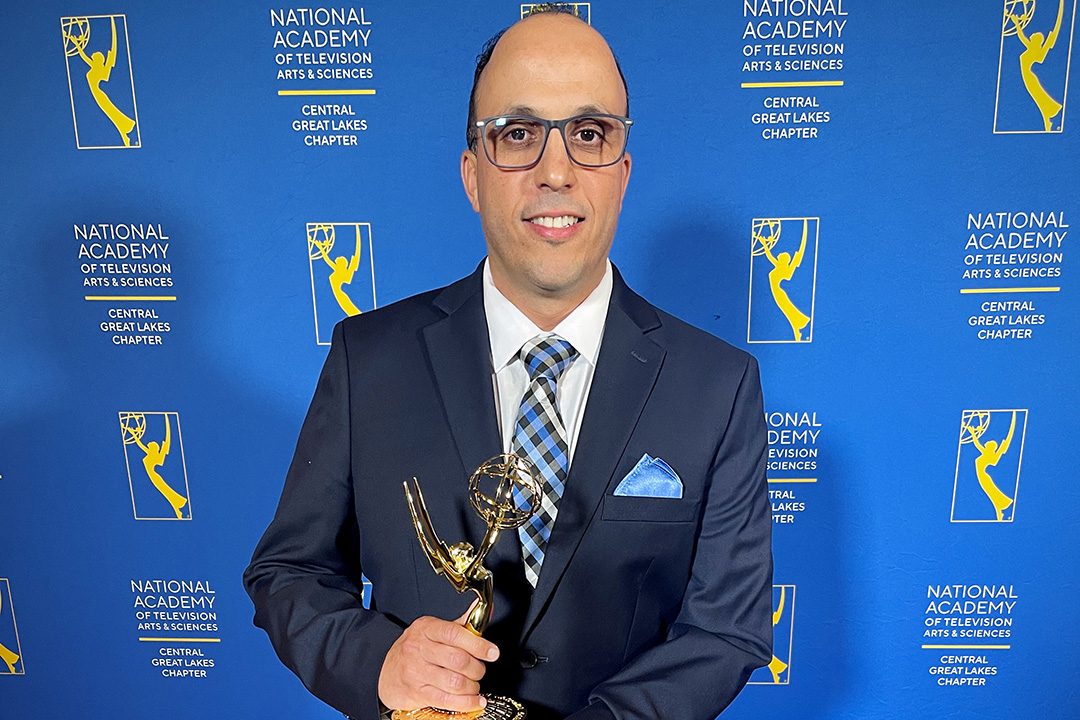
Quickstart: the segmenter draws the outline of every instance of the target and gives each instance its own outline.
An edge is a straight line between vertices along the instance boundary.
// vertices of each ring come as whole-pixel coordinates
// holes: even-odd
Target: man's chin
[[[582,299],[598,285],[603,272],[597,273],[595,278],[589,277],[594,273],[589,273],[583,268],[575,266],[559,268],[544,268],[531,274],[530,280],[539,295],[552,298],[567,297],[582,294]]]

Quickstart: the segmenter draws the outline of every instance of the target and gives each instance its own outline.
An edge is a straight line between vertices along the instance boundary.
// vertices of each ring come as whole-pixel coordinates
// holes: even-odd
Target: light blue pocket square
[[[683,488],[680,478],[670,466],[661,459],[652,457],[646,452],[635,466],[622,480],[614,491],[614,496],[628,496],[679,499],[683,496]]]

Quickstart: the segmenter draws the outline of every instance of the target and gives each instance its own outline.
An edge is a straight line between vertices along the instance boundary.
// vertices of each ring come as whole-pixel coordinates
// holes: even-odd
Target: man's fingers
[[[460,674],[471,680],[477,681],[482,678],[486,669],[485,665],[463,649],[449,645],[441,644],[432,644],[427,647],[425,660],[431,664]]]
[[[463,628],[463,633],[460,638],[462,643],[461,647],[475,657],[489,662],[497,660],[499,656],[499,648],[493,643]]]
[[[486,701],[481,695],[460,695],[447,692],[431,685],[421,688],[420,694],[423,699],[423,705],[453,712],[470,712],[482,709],[486,705]]]
[[[497,646],[481,637],[474,634],[462,625],[455,622],[437,622],[425,624],[424,631],[426,636],[434,642],[459,648],[480,660],[493,661],[497,659],[499,654]]]
[[[474,698],[480,693],[479,683],[457,672],[432,665],[428,665],[423,674],[422,686],[450,695]]]

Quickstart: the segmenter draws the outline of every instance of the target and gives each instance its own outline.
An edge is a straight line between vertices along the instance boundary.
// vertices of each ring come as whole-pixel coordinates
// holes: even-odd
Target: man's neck
[[[500,280],[494,271],[491,278],[496,288],[533,323],[543,331],[547,332],[552,330],[578,307],[599,285],[604,276],[602,272],[593,282],[582,289],[578,289],[564,294],[550,295],[541,292],[529,293]]]

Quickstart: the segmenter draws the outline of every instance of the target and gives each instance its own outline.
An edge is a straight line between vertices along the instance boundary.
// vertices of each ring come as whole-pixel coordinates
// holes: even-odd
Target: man
[[[506,31],[479,61],[470,112],[469,145],[460,162],[465,191],[481,219],[489,254],[485,264],[463,281],[339,323],[290,468],[280,506],[244,577],[257,614],[281,658],[317,696],[356,719],[375,719],[386,708],[436,707],[463,712],[482,707],[481,690],[515,697],[527,705],[530,718],[713,718],[737,695],[753,669],[771,660],[771,527],[765,472],[766,435],[756,362],[746,354],[655,309],[627,288],[607,259],[632,165],[625,149],[627,97],[620,70],[601,35],[571,15],[549,12],[528,17]],[[495,578],[493,621],[482,639],[461,626],[470,601],[433,573],[414,536],[401,481],[419,477],[437,533],[448,541],[477,542],[486,527],[467,504],[467,478],[483,461],[505,449],[534,459],[547,483],[539,519],[518,534],[505,531],[487,559]],[[361,570],[374,584],[369,610],[360,604]]]

